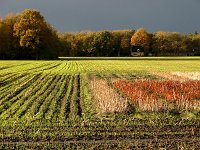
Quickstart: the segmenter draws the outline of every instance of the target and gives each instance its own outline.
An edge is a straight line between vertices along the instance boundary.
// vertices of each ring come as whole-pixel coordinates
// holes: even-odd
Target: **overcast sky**
[[[23,11],[25,9],[36,9],[40,11],[45,18],[47,22],[51,24],[59,31],[64,31],[68,32],[70,31],[93,30],[103,30],[126,29],[137,29],[144,26],[148,31],[153,32],[162,30],[167,31],[174,31],[186,33],[200,31],[200,0],[0,0],[0,17],[3,17],[10,12],[14,12],[14,13]]]

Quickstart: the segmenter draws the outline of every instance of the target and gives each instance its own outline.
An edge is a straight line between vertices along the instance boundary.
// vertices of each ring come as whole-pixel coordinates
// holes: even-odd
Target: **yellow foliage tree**
[[[1,55],[5,54],[8,49],[9,45],[9,37],[8,26],[2,21],[0,21],[0,55]]]
[[[46,23],[43,17],[39,12],[35,10],[31,10],[27,9],[21,14],[20,15],[19,20],[14,26],[14,35],[18,37],[19,37],[20,46],[23,47],[34,49],[36,49],[39,45],[42,37],[42,32],[47,28]]]
[[[143,46],[146,51],[149,49],[150,45],[151,39],[148,33],[144,28],[139,28],[141,29],[138,29],[132,37],[131,40],[131,45],[139,46]]]
[[[16,53],[16,52],[13,51],[16,50],[18,45],[17,42],[16,38],[13,37],[13,28],[15,21],[16,23],[17,18],[18,17],[12,14],[8,14],[4,19],[0,20],[0,56],[1,54],[0,58],[5,59],[6,59],[10,58],[15,57]]]
[[[156,32],[154,36],[154,41],[153,48],[160,52],[161,53],[179,53],[179,52],[184,50],[186,46],[185,46],[183,42],[183,38],[179,33],[175,32],[170,32],[158,31],[160,32]]]
[[[35,59],[39,59],[56,57],[57,53],[55,50],[58,50],[59,46],[59,42],[57,34],[53,27],[48,24],[38,10],[31,10],[27,9],[22,12],[19,16],[18,21],[14,24],[13,35],[19,39],[20,47],[24,49],[22,53],[26,53],[24,57],[29,57]]]

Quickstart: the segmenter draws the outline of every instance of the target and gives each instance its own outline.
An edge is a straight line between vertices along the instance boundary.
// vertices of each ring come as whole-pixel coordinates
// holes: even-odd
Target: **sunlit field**
[[[111,58],[79,57],[65,57],[54,61],[0,61],[0,149],[39,149],[43,148],[66,149],[166,149],[199,149],[200,143],[200,57],[143,57],[137,58],[127,57],[119,58],[115,57]]]

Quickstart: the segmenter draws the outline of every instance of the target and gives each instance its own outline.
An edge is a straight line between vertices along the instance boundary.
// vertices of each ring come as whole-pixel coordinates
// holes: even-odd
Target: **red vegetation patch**
[[[113,82],[114,87],[116,88],[127,96],[134,102],[138,104],[140,109],[142,107],[143,110],[158,110],[169,109],[168,103],[173,104],[174,104],[175,107],[179,109],[195,109],[199,105],[200,97],[200,81],[189,81],[185,82],[175,81],[170,80],[170,81],[145,80],[130,81],[124,80],[118,80],[120,81]]]

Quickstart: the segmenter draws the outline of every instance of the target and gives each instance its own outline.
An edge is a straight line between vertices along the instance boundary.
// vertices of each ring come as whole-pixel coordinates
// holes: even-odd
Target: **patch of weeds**
[[[181,113],[181,115],[180,115],[182,119],[187,120],[189,120],[196,119],[196,115],[194,113],[186,111],[186,112]]]
[[[135,113],[133,116],[134,119],[144,120],[145,117],[143,117],[145,116],[140,113]]]

